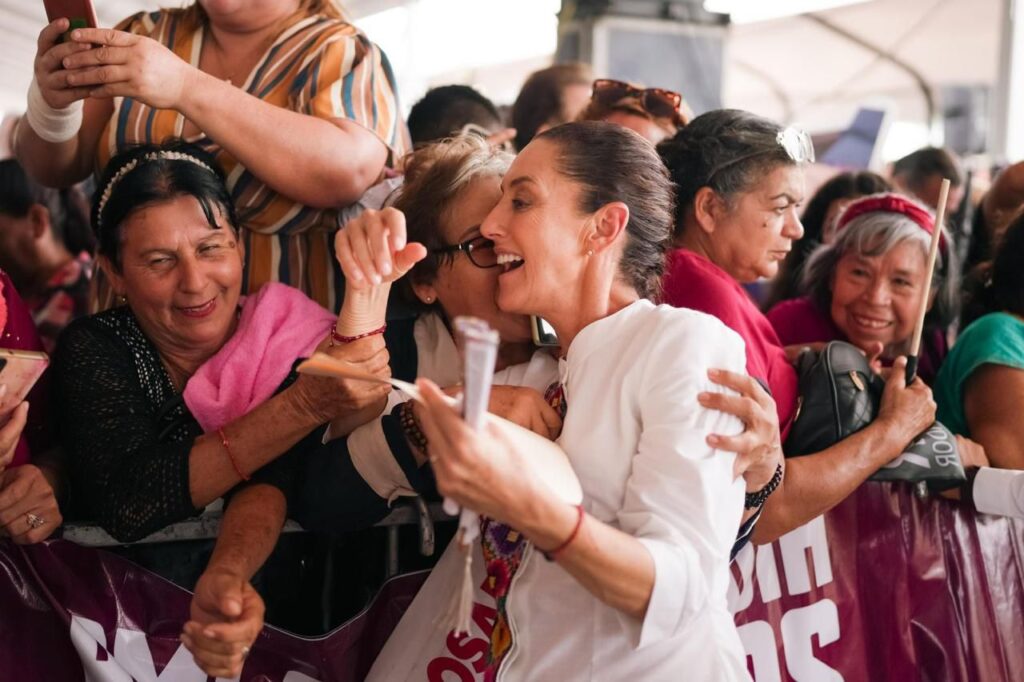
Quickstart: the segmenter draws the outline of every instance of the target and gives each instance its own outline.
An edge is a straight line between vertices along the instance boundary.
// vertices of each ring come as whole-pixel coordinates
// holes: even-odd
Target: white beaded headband
[[[197,165],[211,173],[216,174],[210,166],[193,156],[181,152],[170,151],[151,152],[140,158],[134,159],[122,167],[112,176],[102,194],[98,206],[96,215],[98,228],[101,223],[103,211],[109,199],[116,184],[138,166],[140,162],[160,160],[186,161]]]

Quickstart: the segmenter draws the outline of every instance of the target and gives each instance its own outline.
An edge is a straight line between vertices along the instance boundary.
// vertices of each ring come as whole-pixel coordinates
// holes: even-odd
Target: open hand
[[[736,436],[708,435],[708,444],[716,448],[736,453],[737,457],[734,466],[734,475],[744,476],[747,492],[758,491],[765,487],[773,477],[778,466],[783,460],[777,410],[773,399],[757,381],[748,375],[722,370],[713,369],[708,372],[709,378],[715,383],[736,391],[739,395],[711,392],[700,393],[697,399],[703,407],[721,411],[739,418],[745,425],[744,431]]]

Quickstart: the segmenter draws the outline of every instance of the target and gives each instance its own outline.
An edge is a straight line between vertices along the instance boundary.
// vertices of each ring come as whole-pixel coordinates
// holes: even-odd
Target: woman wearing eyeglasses
[[[554,349],[535,346],[529,316],[501,311],[496,302],[499,275],[503,270],[491,240],[481,235],[481,223],[502,197],[501,180],[513,158],[476,135],[465,135],[423,147],[407,157],[404,186],[393,207],[380,212],[368,211],[347,225],[336,237],[336,252],[347,280],[345,314],[358,310],[360,319],[344,320],[348,329],[377,329],[385,318],[387,301],[393,285],[400,300],[415,310],[415,318],[389,321],[385,336],[395,377],[408,380],[425,376],[441,386],[456,387],[461,381],[460,362],[449,322],[462,314],[482,319],[501,334],[490,411],[554,439],[562,422],[541,396],[559,378]],[[332,533],[365,527],[384,517],[396,496],[434,493],[425,452],[417,446],[420,406],[396,407],[407,396],[394,391],[382,417],[355,430],[347,439],[348,457],[314,456],[305,459],[306,478],[293,510],[296,519],[307,529]],[[748,377],[724,372],[715,380],[741,394],[736,400],[746,415],[747,431],[739,437],[721,437],[716,446],[743,458],[748,492],[763,490],[773,477],[777,462],[771,398]],[[751,505],[737,536],[734,554],[748,540],[759,505]],[[404,234],[400,244],[386,236]]]
[[[677,187],[674,243],[664,284],[664,302],[713,314],[742,336],[746,344],[747,372],[770,388],[776,405],[781,439],[785,438],[797,412],[798,377],[773,327],[740,285],[774,276],[793,244],[804,233],[797,212],[804,198],[803,163],[814,161],[813,147],[807,134],[740,110],[716,110],[699,116],[658,149]],[[877,418],[870,426],[821,452],[788,460],[781,484],[767,502],[753,535],[756,543],[770,541],[826,512],[853,492],[869,476],[894,458],[934,421],[935,407],[930,391],[920,379],[906,387],[904,377],[905,358],[897,358],[887,383]]]
[[[480,235],[480,224],[501,197],[500,183],[512,156],[494,149],[480,136],[467,135],[425,146],[408,157],[404,185],[393,208],[367,212],[348,224],[337,236],[336,251],[347,279],[346,299],[353,299],[347,309],[361,311],[362,320],[352,320],[353,328],[379,328],[394,279],[409,272],[394,285],[401,300],[415,312],[409,319],[390,320],[384,336],[391,353],[393,376],[409,380],[426,375],[442,386],[455,386],[461,382],[459,357],[449,324],[456,317],[467,314],[484,320],[501,335],[490,410],[552,439],[559,431],[561,419],[543,400],[542,393],[557,377],[557,363],[552,354],[533,345],[529,317],[499,311],[495,301],[499,269],[492,242]],[[394,498],[432,492],[433,486],[425,453],[416,445],[416,417],[412,405],[401,407],[405,395],[394,392],[381,418],[355,430],[346,441],[349,457],[307,457],[304,481],[294,517],[307,529],[332,533],[367,527],[387,514]],[[386,243],[382,235],[405,233],[409,246]],[[391,267],[391,250],[399,251]]]
[[[621,125],[635,131],[653,144],[673,135],[692,118],[692,113],[680,93],[658,88],[639,88],[626,82],[609,79],[596,79],[594,83],[590,101],[579,117],[580,121],[604,121]]]

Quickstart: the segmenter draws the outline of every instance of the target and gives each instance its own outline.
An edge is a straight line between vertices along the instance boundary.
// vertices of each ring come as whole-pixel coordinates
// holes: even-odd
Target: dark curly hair
[[[211,155],[197,145],[174,139],[159,145],[152,144],[135,146],[113,157],[107,165],[98,184],[92,207],[92,220],[98,243],[98,252],[109,259],[115,267],[120,268],[121,226],[130,215],[142,207],[186,195],[194,197],[200,204],[208,222],[213,229],[219,229],[216,218],[216,208],[226,217],[230,226],[235,230],[239,224],[223,171]],[[175,159],[175,155],[183,155],[195,160]]]

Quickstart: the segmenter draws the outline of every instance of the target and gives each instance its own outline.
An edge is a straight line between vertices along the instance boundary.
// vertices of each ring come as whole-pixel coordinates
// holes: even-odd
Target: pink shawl
[[[231,421],[245,414],[271,397],[289,373],[296,359],[310,355],[330,331],[337,318],[298,290],[280,283],[267,283],[255,294],[244,298],[237,330],[224,346],[197,370],[186,385],[183,396],[187,406],[205,432],[215,431]]]

